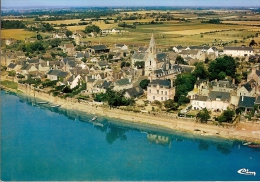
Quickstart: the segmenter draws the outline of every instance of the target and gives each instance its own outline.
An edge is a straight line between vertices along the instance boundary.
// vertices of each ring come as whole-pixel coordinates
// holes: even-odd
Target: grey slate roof
[[[148,48],[146,47],[139,47],[138,50],[140,52],[146,52]]]
[[[29,61],[28,59],[28,63],[39,63],[39,59],[30,59]]]
[[[211,47],[207,46],[190,46],[190,49],[199,50],[207,50]]]
[[[130,84],[129,79],[127,78],[122,78],[124,79],[120,79],[115,82],[117,86],[118,85],[121,86],[125,85]]]
[[[67,57],[63,58],[63,61],[65,64],[70,61],[75,61],[75,58],[73,57]]]
[[[135,86],[137,87],[130,88],[124,91],[130,95],[130,97],[135,97],[139,96],[143,94],[143,89],[139,86]]]
[[[46,74],[51,75],[55,75],[59,77],[63,77],[63,78],[67,76],[69,74],[66,72],[64,72],[60,70],[51,70]]]
[[[156,85],[170,87],[171,86],[171,82],[168,80],[162,80],[156,79],[158,80],[152,80],[149,84],[149,86],[153,86]]]
[[[226,80],[222,80],[216,81],[214,80],[210,82],[209,86],[212,88],[214,86],[220,85],[218,86],[220,87],[235,88],[235,85],[230,82],[231,81],[224,79]]]
[[[207,96],[203,96],[197,95],[196,94],[195,99],[192,100],[204,101],[207,101],[208,97]]]
[[[109,64],[105,61],[98,61],[98,63],[97,64],[102,67],[103,66],[107,66]]]
[[[90,47],[96,51],[99,51],[109,49],[104,45],[95,45]]]
[[[231,93],[225,92],[211,91],[209,94],[209,98],[212,100],[220,99],[222,101],[229,101],[231,97],[230,94]]]
[[[249,108],[253,108],[255,103],[255,97],[241,96],[240,95],[238,106],[239,107]]]
[[[248,51],[253,51],[253,48],[251,47],[247,47],[243,46],[241,47],[224,47],[224,50],[235,50]]]
[[[167,55],[166,53],[158,53],[156,56],[156,57],[159,62],[163,62],[166,61]]]
[[[132,55],[132,59],[139,59],[144,60],[145,56],[145,53],[140,52],[142,53],[140,53],[136,52]]]
[[[14,63],[10,63],[7,67],[12,69],[15,68],[16,64]]]
[[[30,64],[24,64],[26,65],[22,66],[21,70],[29,70],[30,69],[32,65]]]
[[[243,85],[248,92],[249,90],[249,92],[253,89],[249,83],[247,83]]]

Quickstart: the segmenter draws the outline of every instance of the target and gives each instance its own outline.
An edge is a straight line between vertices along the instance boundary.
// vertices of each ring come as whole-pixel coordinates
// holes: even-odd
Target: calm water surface
[[[42,181],[47,180],[241,180],[249,180],[260,181],[260,153],[259,149],[253,149],[243,145],[238,141],[225,140],[217,138],[206,138],[184,133],[156,129],[151,127],[135,126],[128,124],[123,124],[118,121],[107,118],[99,117],[95,125],[90,121],[93,116],[73,111],[68,111],[61,108],[52,108],[47,105],[39,105],[35,104],[35,99],[9,94],[5,94],[3,90],[1,93],[2,113],[1,120],[1,179],[4,181],[15,181],[20,180],[27,181],[38,180]],[[245,168],[257,175],[243,175],[238,173],[237,170]]]

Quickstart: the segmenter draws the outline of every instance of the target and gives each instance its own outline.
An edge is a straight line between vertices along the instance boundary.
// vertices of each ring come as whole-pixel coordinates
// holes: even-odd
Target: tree
[[[168,111],[173,110],[175,111],[178,110],[179,105],[177,105],[179,104],[173,101],[175,100],[170,99],[165,101],[164,102],[164,107],[167,108]]]
[[[142,80],[139,84],[139,86],[143,89],[147,89],[147,87],[150,82],[150,80],[146,79]]]
[[[86,63],[87,59],[85,57],[80,60],[85,63]]]
[[[41,35],[39,34],[38,33],[36,37],[38,41],[39,40],[42,40],[43,39]]]
[[[227,76],[232,76],[230,77],[235,78],[236,68],[236,63],[233,57],[229,56],[223,56],[225,57],[218,58],[215,60],[211,62],[210,62],[208,70],[209,72],[209,79],[212,80],[216,79],[220,79],[221,75],[222,76],[224,75],[222,74],[219,75],[220,72],[224,72]]]
[[[135,66],[139,69],[144,68],[145,64],[145,62],[143,61],[137,61],[134,63],[134,67]]]
[[[199,62],[198,64],[197,62],[195,69],[192,73],[193,76],[197,78],[198,77],[202,79],[204,79],[208,78],[208,72],[204,66],[205,65],[201,62]]]
[[[100,31],[100,30],[99,26],[93,25],[88,25],[90,26],[86,26],[85,29],[85,33],[89,33],[94,32],[99,33]]]
[[[251,40],[251,42],[249,44],[250,47],[257,45],[258,44],[254,41],[256,40]]]
[[[128,62],[124,61],[122,62],[121,63],[121,68],[126,67],[128,67],[132,65]]]
[[[55,38],[56,39],[52,39],[50,42],[50,44],[52,48],[57,47],[61,44],[62,40],[61,42],[61,39]]]
[[[175,81],[175,89],[176,87],[175,97],[174,99],[177,103],[183,94],[184,97],[185,96],[186,96],[188,92],[192,90],[194,88],[194,84],[196,81],[196,76],[195,78],[192,74],[188,73],[185,73],[187,74],[181,74],[177,75],[177,77]]]
[[[177,64],[181,64],[188,65],[188,64],[181,56],[177,56],[176,59],[175,63]]]
[[[203,123],[207,123],[207,122],[210,118],[210,111],[209,111],[205,108],[202,110],[198,112],[200,113],[197,113],[196,118],[198,120]]]
[[[73,33],[73,32],[69,30],[68,29],[65,33],[67,37],[70,37]]]
[[[235,115],[235,112],[232,110],[228,109],[224,111],[223,112],[218,118],[217,118],[219,122],[225,122],[232,123],[234,115]]]

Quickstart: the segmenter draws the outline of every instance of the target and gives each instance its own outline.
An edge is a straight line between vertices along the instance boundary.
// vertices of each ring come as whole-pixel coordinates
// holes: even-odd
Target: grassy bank
[[[3,80],[5,81],[1,81],[1,85],[2,85],[8,88],[17,90],[18,86],[18,83],[12,82],[13,81]]]

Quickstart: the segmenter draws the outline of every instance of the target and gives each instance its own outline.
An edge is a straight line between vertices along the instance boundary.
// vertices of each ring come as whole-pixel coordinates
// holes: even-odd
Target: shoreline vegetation
[[[174,114],[164,114],[160,113],[156,114],[142,113],[136,113],[115,108],[111,109],[102,105],[98,105],[97,103],[87,102],[80,102],[76,99],[70,98],[64,99],[52,96],[46,93],[40,92],[33,90],[25,85],[18,84],[18,88],[14,89],[1,85],[1,88],[14,92],[21,94],[20,93],[40,99],[44,100],[55,105],[59,105],[65,109],[82,111],[88,114],[93,114],[98,116],[102,116],[122,120],[122,122],[130,122],[134,125],[151,125],[157,127],[194,134],[194,135],[211,136],[216,136],[227,139],[235,139],[245,141],[260,143],[260,122],[240,122],[235,126],[229,127],[219,126],[211,124],[200,123],[195,121],[195,118],[185,118],[179,117]]]

